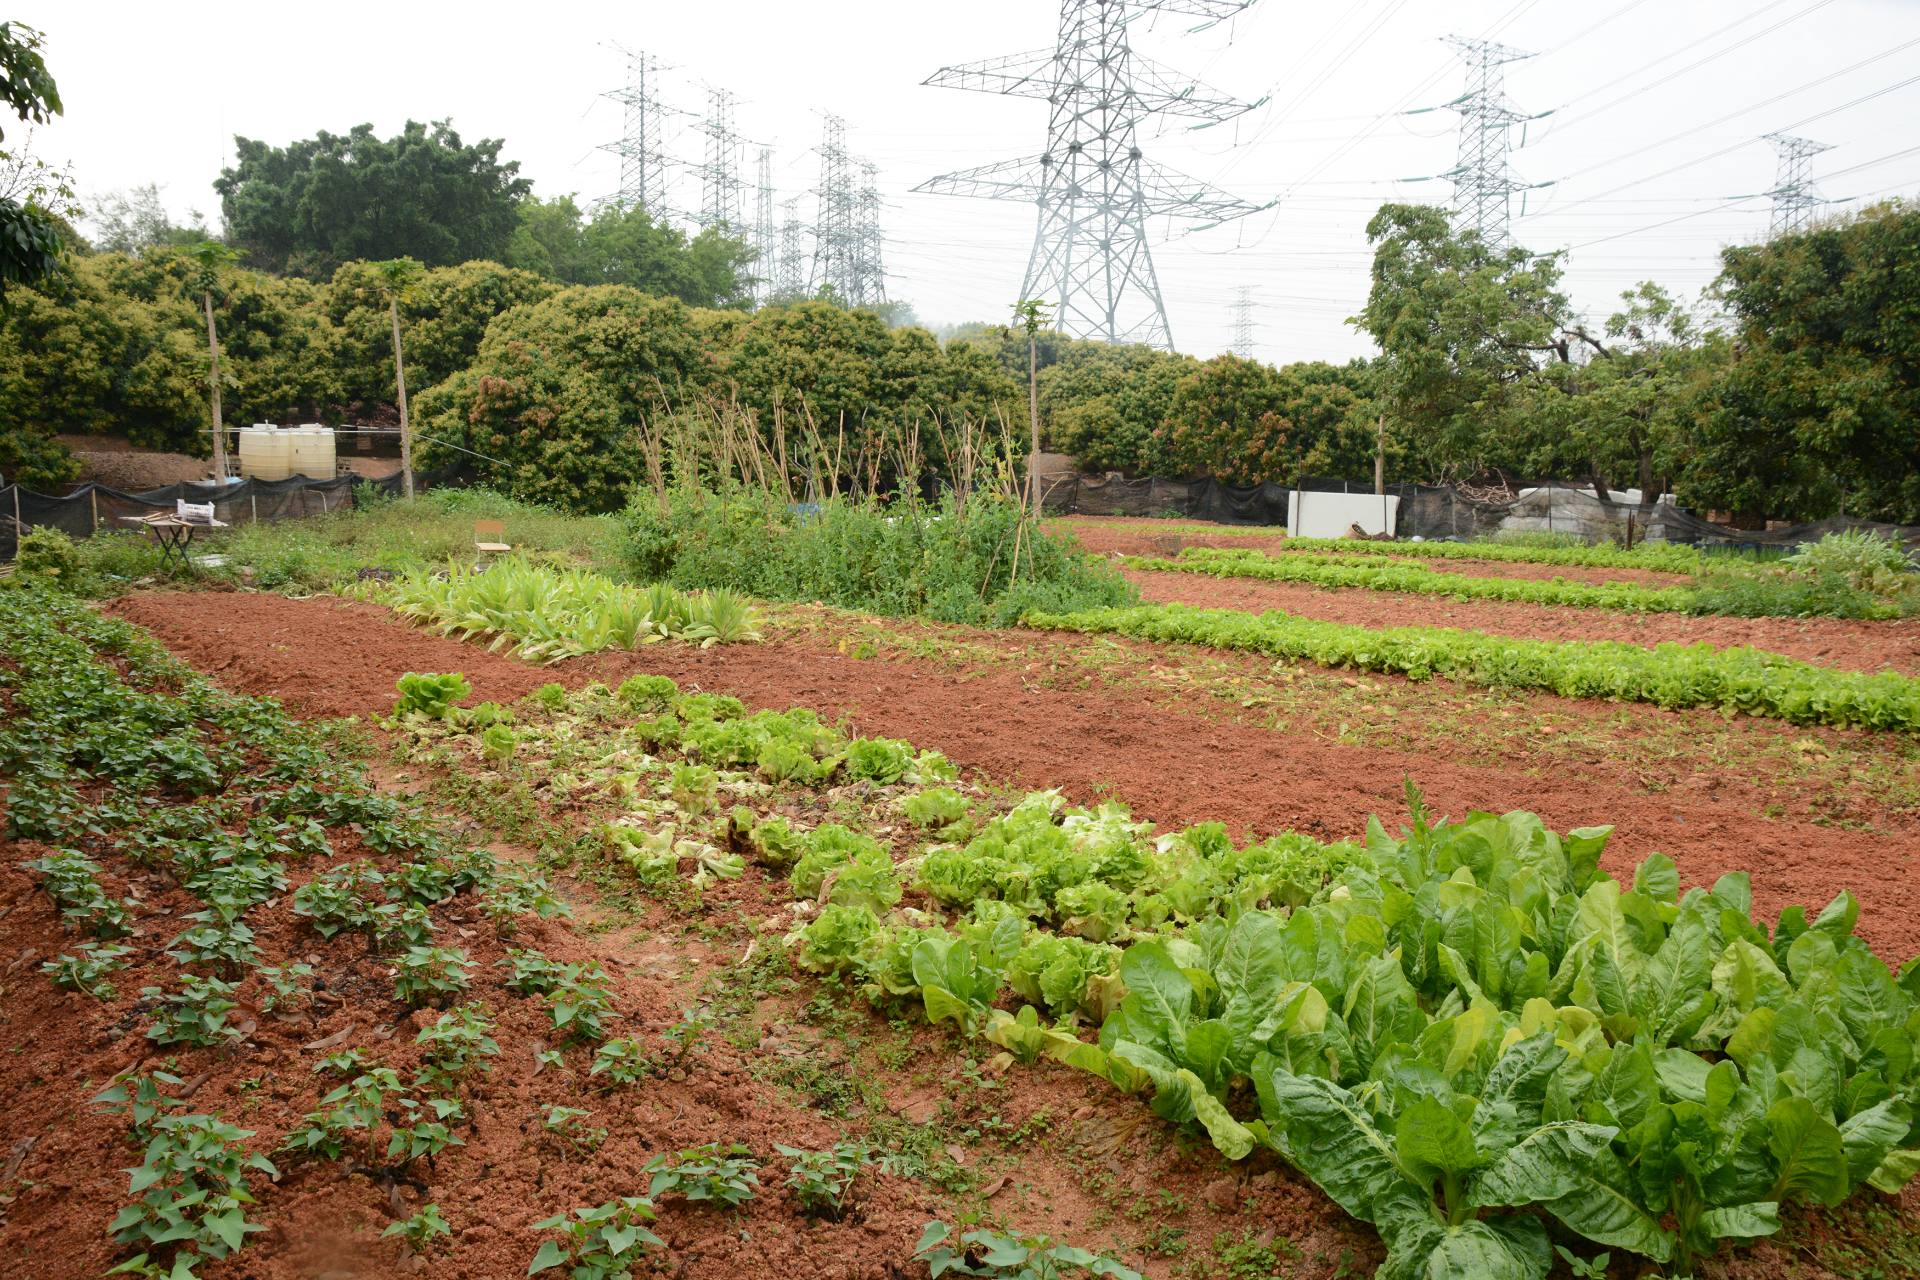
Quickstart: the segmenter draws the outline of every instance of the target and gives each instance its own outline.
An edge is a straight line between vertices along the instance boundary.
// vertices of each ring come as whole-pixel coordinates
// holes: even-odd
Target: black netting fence
[[[1541,534],[1597,542],[1670,541],[1733,549],[1792,548],[1837,530],[1870,530],[1912,545],[1920,542],[1920,528],[1842,517],[1770,530],[1743,530],[1708,521],[1668,500],[1642,504],[1633,493],[1602,498],[1590,487],[1548,481],[1504,490],[1412,484],[1388,485],[1386,494],[1397,499],[1390,532],[1400,538],[1467,540],[1506,535]],[[1057,514],[1179,517],[1238,525],[1286,525],[1289,518],[1290,489],[1281,485],[1232,486],[1209,476],[1185,480],[1068,474],[1047,476],[1043,501]],[[1300,484],[1310,503],[1314,494],[1372,495],[1372,486],[1310,477]],[[1368,508],[1368,525],[1376,530],[1382,523]]]
[[[244,479],[222,488],[210,483],[181,483],[150,491],[128,492],[89,482],[62,496],[43,495],[16,485],[0,486],[0,562],[13,559],[19,532],[33,528],[56,528],[79,540],[100,531],[136,529],[128,518],[175,510],[176,501],[213,505],[216,518],[230,525],[265,522],[325,514],[355,505],[357,490],[399,495],[404,485],[398,474],[373,481],[350,475],[327,479],[296,477],[282,481]],[[457,465],[434,472],[416,472],[416,488],[464,487],[472,481],[469,468]]]

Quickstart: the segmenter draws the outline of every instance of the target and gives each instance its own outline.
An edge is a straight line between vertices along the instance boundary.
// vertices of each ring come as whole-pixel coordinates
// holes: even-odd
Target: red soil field
[[[1599,760],[1579,772],[1532,778],[1515,762],[1488,767],[1450,760],[1446,744],[1409,738],[1403,750],[1363,748],[1196,714],[1169,695],[1134,689],[1064,690],[1035,686],[1018,665],[984,664],[963,672],[923,659],[856,659],[803,635],[704,650],[668,644],[537,668],[404,625],[376,606],[260,594],[154,594],[123,598],[112,611],[149,629],[187,660],[236,689],[284,698],[296,713],[313,716],[384,712],[394,700],[394,682],[404,671],[463,671],[474,684],[474,699],[509,700],[548,680],[615,682],[634,672],[664,673],[686,686],[735,694],[756,708],[802,706],[851,721],[861,733],[903,737],[1007,784],[1060,788],[1080,802],[1111,793],[1164,827],[1218,819],[1243,832],[1297,829],[1325,838],[1356,838],[1371,812],[1391,823],[1403,807],[1402,782],[1411,777],[1437,813],[1531,809],[1556,829],[1611,823],[1617,827],[1604,864],[1617,875],[1653,849],[1673,856],[1687,884],[1705,884],[1731,869],[1752,872],[1756,910],[1769,916],[1790,903],[1823,904],[1844,886],[1863,899],[1860,934],[1893,965],[1920,951],[1920,824],[1893,814],[1872,815],[1883,831],[1860,831],[1765,816],[1748,780],[1718,773],[1705,784],[1649,793],[1630,763]],[[1174,650],[1132,646],[1142,663],[1178,661]],[[1089,643],[1078,636],[1021,637],[1042,648]],[[1558,706],[1613,710],[1601,704],[1554,700]]]

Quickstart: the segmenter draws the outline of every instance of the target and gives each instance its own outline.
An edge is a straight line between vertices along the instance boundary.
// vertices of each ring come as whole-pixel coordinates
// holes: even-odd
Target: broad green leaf
[[[1891,1195],[1901,1192],[1920,1170],[1920,1148],[1906,1148],[1890,1152],[1877,1168],[1873,1171],[1868,1180],[1875,1189]]]
[[[1850,1189],[1873,1176],[1911,1129],[1912,1113],[1906,1104],[1897,1100],[1887,1100],[1849,1117],[1839,1127]]]
[[[1365,1221],[1378,1222],[1377,1211],[1382,1205],[1419,1207],[1425,1200],[1424,1192],[1407,1178],[1397,1162],[1391,1137],[1381,1132],[1364,1106],[1349,1092],[1331,1081],[1277,1070],[1270,1076],[1275,1118],[1284,1131],[1286,1156],[1347,1212]]]
[[[1615,1130],[1580,1123],[1543,1126],[1504,1154],[1475,1184],[1475,1200],[1485,1206],[1542,1204],[1570,1229],[1599,1244],[1629,1249],[1662,1262],[1672,1256],[1672,1236],[1627,1193],[1627,1172],[1610,1146]]]
[[[1382,1232],[1389,1245],[1389,1257],[1378,1272],[1375,1280],[1543,1280],[1550,1271],[1552,1256],[1543,1225],[1536,1217],[1510,1216],[1488,1220],[1474,1220],[1455,1226],[1445,1226],[1431,1219],[1411,1220],[1399,1231]]]
[[[1401,1110],[1396,1123],[1394,1142],[1400,1165],[1408,1175],[1430,1191],[1437,1180],[1448,1175],[1457,1177],[1479,1167],[1484,1161],[1470,1128],[1453,1110],[1434,1098],[1422,1096]]]
[[[1670,903],[1676,901],[1679,895],[1680,879],[1676,864],[1671,858],[1662,853],[1654,852],[1643,859],[1635,869],[1633,889],[1657,900]]]
[[[531,1275],[565,1264],[570,1261],[570,1255],[557,1241],[548,1240],[543,1242],[532,1261],[526,1274]]]
[[[1766,1114],[1768,1145],[1778,1170],[1772,1193],[1772,1200],[1780,1203],[1795,1196],[1826,1205],[1836,1205],[1848,1192],[1848,1164],[1839,1129],[1804,1098],[1789,1096],[1776,1101]]]
[[[1176,1045],[1183,1034],[1194,1003],[1194,987],[1160,941],[1145,941],[1130,946],[1122,956],[1121,975],[1127,989],[1122,1005],[1134,1027],[1147,1030],[1164,1043]]]
[[[1779,1229],[1778,1206],[1775,1202],[1754,1202],[1707,1210],[1700,1216],[1699,1225],[1701,1233],[1712,1239],[1750,1239],[1773,1234]]]

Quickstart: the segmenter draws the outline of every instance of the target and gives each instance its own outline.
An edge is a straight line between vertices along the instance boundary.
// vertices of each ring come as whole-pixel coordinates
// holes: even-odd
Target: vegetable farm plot
[[[76,1257],[83,1275],[124,1263],[201,1275],[426,1274],[1297,1277],[1838,1276],[1914,1268],[1916,968],[1914,744],[1910,733],[1657,707],[1290,665],[1211,643],[885,622],[816,607],[775,607],[710,628],[508,622],[513,607],[462,610],[426,580],[367,593],[406,609],[249,593],[125,597],[108,620],[67,599],[1,591],[10,860],[0,931],[17,956],[3,1018],[23,1048],[0,1067],[16,1161],[0,1246]],[[1708,785],[1667,792],[1617,756],[1624,743],[1690,742]],[[1559,716],[1581,768],[1542,771],[1524,736]],[[349,729],[305,726],[246,695],[285,694],[297,713],[363,717]],[[1399,723],[1356,742],[1332,722],[1371,710]],[[142,638],[132,621],[233,692],[222,692]],[[1796,761],[1793,778],[1748,778],[1752,761]],[[1494,745],[1469,762],[1470,722]]]
[[[1707,644],[1716,648],[1745,647],[1773,652],[1809,663],[1857,671],[1891,670],[1920,675],[1920,619],[1869,621],[1834,618],[1737,618],[1452,598],[1443,594],[1409,595],[1358,588],[1338,588],[1130,567],[1126,572],[1148,602],[1261,613],[1273,609],[1307,619],[1377,628],[1408,626],[1466,629],[1493,635],[1548,641],[1608,640],[1649,647],[1660,644]]]

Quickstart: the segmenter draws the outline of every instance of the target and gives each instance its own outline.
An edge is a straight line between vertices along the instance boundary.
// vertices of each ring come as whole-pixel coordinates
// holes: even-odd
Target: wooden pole
[[[97,486],[89,489],[91,519],[90,536],[98,532]]]
[[[1037,395],[1037,336],[1030,326],[1028,330],[1029,344],[1030,457],[1029,462],[1029,475],[1033,496],[1033,517],[1037,524],[1043,514],[1039,473],[1040,434]]]
[[[397,298],[390,298],[390,313],[396,370],[396,377],[400,425],[404,497],[410,500],[414,495],[414,486],[409,413],[404,371],[401,333],[397,307]]]
[[[213,430],[213,462],[216,484],[225,487],[227,476],[227,458],[224,435],[220,381],[220,355],[210,290],[202,291],[211,357],[209,381]]]

